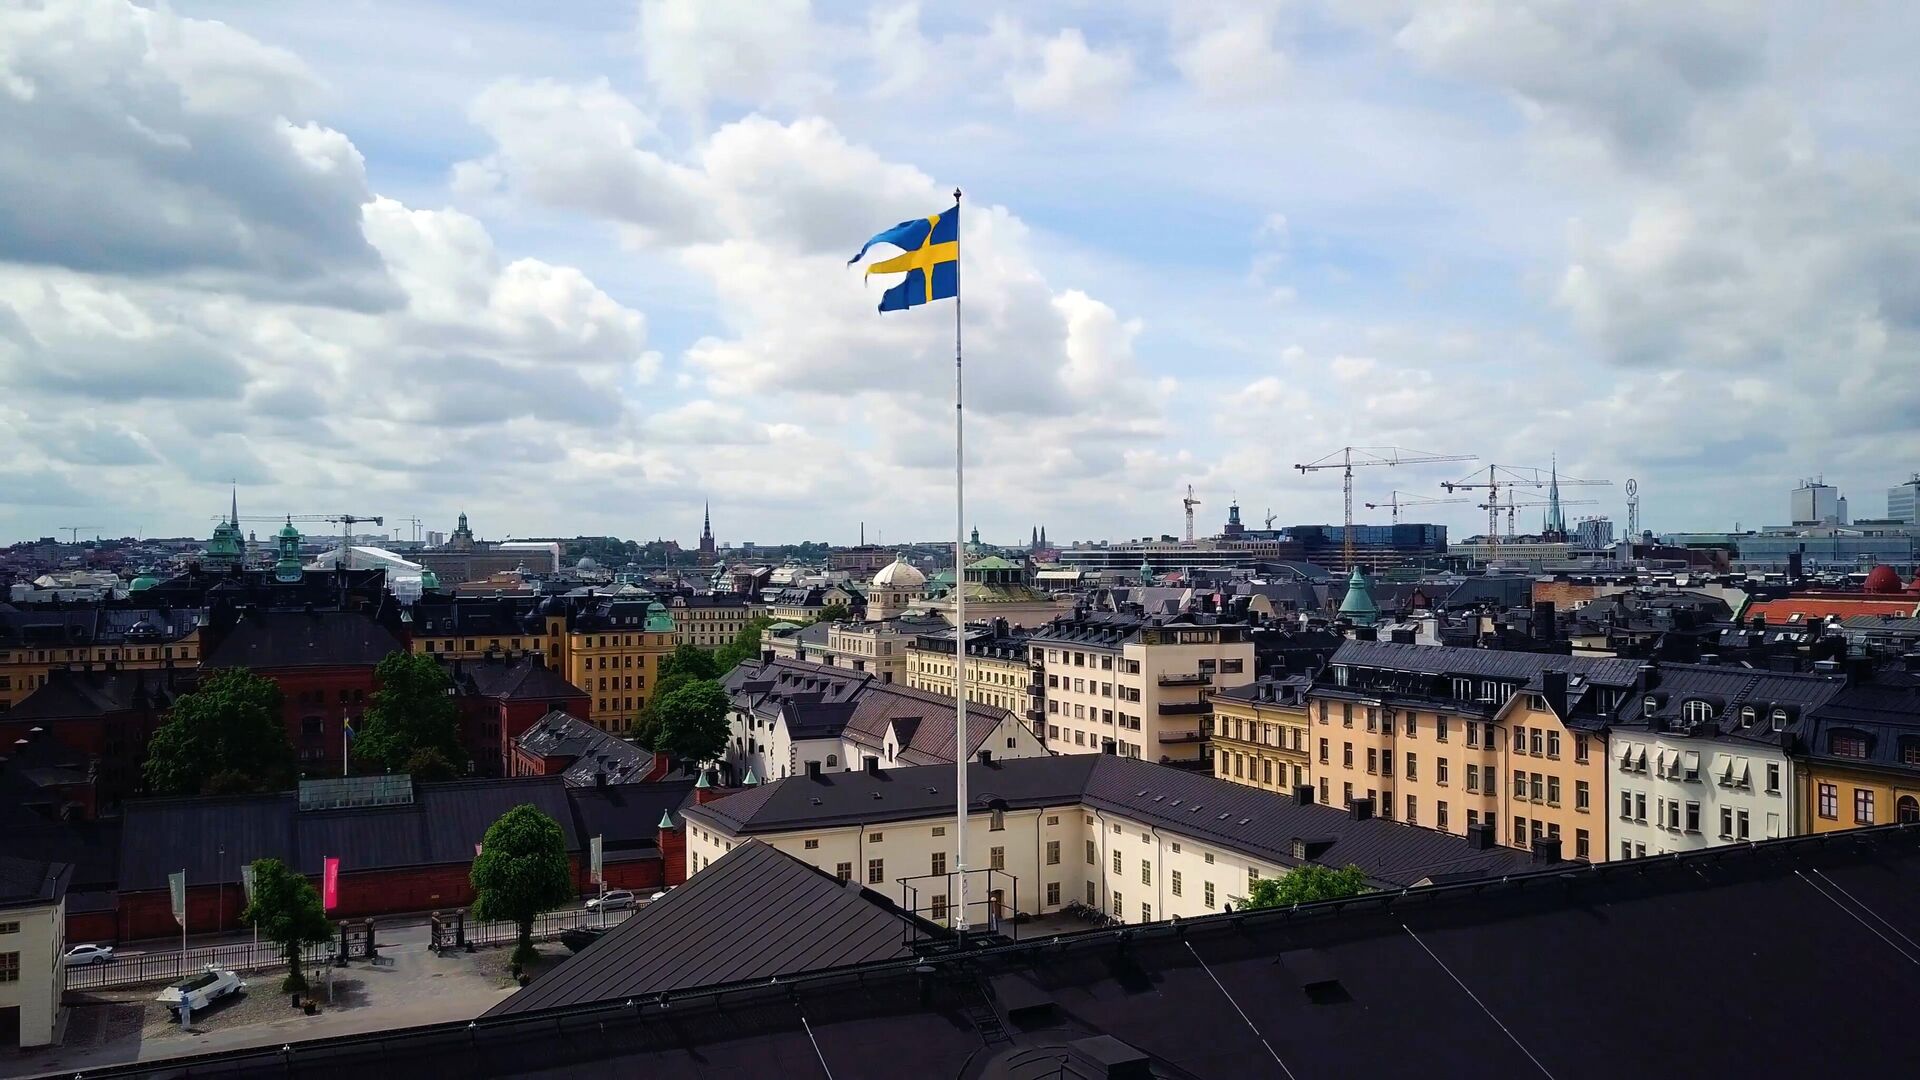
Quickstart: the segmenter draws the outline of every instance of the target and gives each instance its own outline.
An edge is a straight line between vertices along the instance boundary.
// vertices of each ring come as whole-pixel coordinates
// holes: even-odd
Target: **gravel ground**
[[[506,988],[515,986],[516,982],[511,973],[512,945],[482,949],[476,956],[476,971],[496,986]],[[540,958],[527,968],[527,973],[536,979],[571,955],[565,946],[556,941],[534,943]]]

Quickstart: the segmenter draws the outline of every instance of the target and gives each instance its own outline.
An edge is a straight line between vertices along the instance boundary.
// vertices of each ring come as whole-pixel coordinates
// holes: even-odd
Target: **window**
[[[1152,905],[1144,903],[1141,906],[1141,922],[1151,922],[1153,917],[1152,912]]]
[[[1092,881],[1085,882],[1085,889],[1086,903],[1091,906],[1097,903],[1096,886]]]
[[[1150,861],[1142,859],[1140,876],[1142,885],[1152,885],[1152,867]]]
[[[868,835],[868,843],[879,843],[883,842],[884,834],[880,832],[873,832]]]
[[[1405,774],[1405,778],[1411,781],[1417,779],[1417,762],[1416,755],[1412,752],[1406,753]]]
[[[1739,808],[1736,812],[1736,829],[1735,838],[1744,841],[1750,839],[1750,821],[1749,810]]]
[[[1575,735],[1575,761],[1584,765],[1589,762],[1589,741],[1587,735]]]
[[[990,848],[989,857],[989,868],[993,870],[1005,870],[1005,846],[995,846]]]
[[[1046,847],[1046,865],[1058,865],[1061,861],[1061,842],[1057,840],[1049,840]]]
[[[1343,703],[1342,708],[1342,714],[1343,726],[1349,728],[1353,727],[1353,712],[1351,703]]]
[[[1088,865],[1097,865],[1096,845],[1094,841],[1090,839],[1085,841],[1085,860]]]
[[[1122,894],[1116,889],[1112,894],[1112,901],[1111,912],[1118,918],[1124,918],[1123,911],[1123,901]]]
[[[1766,789],[1768,793],[1779,794],[1781,779],[1781,766],[1777,763],[1769,763],[1766,767]]]
[[[1646,820],[1646,797],[1644,793],[1636,792],[1634,795],[1634,820],[1644,823]]]
[[[852,864],[849,862],[839,862],[836,866],[836,875],[839,880],[844,883],[850,881],[852,872]]]
[[[1046,886],[1046,905],[1050,907],[1058,906],[1061,902],[1061,884],[1057,882],[1049,882]]]
[[[1821,817],[1832,819],[1838,817],[1837,802],[1837,786],[1829,783],[1820,783],[1818,787],[1818,812]]]
[[[1368,748],[1367,753],[1367,771],[1369,774],[1378,772],[1377,763],[1377,751],[1373,748]]]
[[[1591,794],[1589,781],[1579,780],[1576,783],[1576,798],[1575,809],[1584,812],[1590,810]]]
[[[6,922],[0,922],[0,935],[19,933],[20,923],[17,921],[10,921]]]
[[[1447,759],[1441,758],[1436,761],[1436,783],[1441,786],[1446,786],[1449,781],[1449,764]],[[1409,762],[1409,777],[1412,777],[1412,763]]]
[[[1248,869],[1248,887],[1250,891],[1254,885],[1258,880],[1260,876],[1258,868],[1250,866]]]
[[[806,839],[804,846],[806,850],[817,850],[819,846],[819,841],[816,839]]]
[[[945,875],[947,871],[947,857],[945,852],[933,852],[930,856],[930,875]]]
[[[1620,858],[1624,860],[1633,858],[1631,842],[1622,840],[1620,846]]]
[[[1712,720],[1714,716],[1714,710],[1711,703],[1699,700],[1690,700],[1683,703],[1682,712],[1682,720],[1690,724],[1707,722]]]
[[[995,809],[990,812],[990,820],[989,831],[1004,831],[1004,810]]]
[[[948,912],[948,897],[944,894],[935,894],[932,898],[931,903],[930,918],[936,922],[942,922],[946,920]]]
[[[1701,806],[1700,802],[1686,802],[1685,811],[1685,831],[1692,833],[1700,832]]]
[[[1528,798],[1527,772],[1515,769],[1513,773],[1513,798],[1517,800]]]
[[[1549,806],[1559,806],[1561,802],[1561,782],[1558,776],[1549,775],[1546,779],[1546,799]]]
[[[1479,781],[1480,769],[1476,764],[1468,763],[1466,770],[1466,790],[1471,793],[1477,793],[1479,789]]]
[[[1121,853],[1117,851],[1112,853],[1112,872],[1117,875],[1123,873],[1123,862]]]
[[[1447,801],[1436,801],[1436,827],[1442,831],[1446,831],[1449,826],[1449,814]]]
[[[1469,748],[1477,748],[1479,744],[1478,739],[1478,726],[1474,721],[1468,720],[1464,722],[1466,731],[1466,743]]]
[[[1719,834],[1722,839],[1730,839],[1733,835],[1733,812],[1731,807],[1720,807],[1720,819]]]
[[[1561,753],[1561,736],[1559,730],[1548,730],[1547,735],[1547,744],[1546,753],[1549,758],[1558,759]]]
[[[1914,796],[1904,795],[1897,800],[1896,807],[1896,816],[1898,821],[1907,824],[1920,822],[1920,800],[1916,800]]]
[[[1412,793],[1406,796],[1406,805],[1405,822],[1408,824],[1418,824],[1417,805],[1417,799]]]
[[[1213,865],[1215,860],[1214,855],[1210,852],[1203,853],[1203,858],[1206,865]]]
[[[1183,887],[1182,872],[1178,869],[1171,871],[1170,880],[1170,887],[1172,895],[1177,896],[1183,895]]]
[[[1530,753],[1535,756],[1543,755],[1543,729],[1532,727],[1529,731]]]
[[[1528,819],[1523,816],[1514,816],[1513,821],[1513,843],[1517,845],[1525,844],[1528,839]]]
[[[1585,860],[1590,858],[1590,835],[1587,829],[1576,829],[1576,841],[1575,856],[1580,859]]]
[[[1874,823],[1874,807],[1875,793],[1872,789],[1864,788],[1856,788],[1854,795],[1854,822],[1859,825],[1870,825]]]
[[[1205,908],[1211,909],[1215,902],[1216,893],[1214,883],[1210,881],[1203,882],[1203,902]]]
[[[1443,743],[1448,741],[1449,727],[1448,717],[1442,714],[1436,714],[1434,720],[1435,736],[1436,740]]]
[[[869,859],[867,866],[867,884],[884,884],[884,859]]]
[[[1863,735],[1847,732],[1833,732],[1830,736],[1830,751],[1833,756],[1861,759],[1867,757],[1867,741]]]
[[[1319,750],[1318,759],[1321,764],[1329,764],[1329,741],[1326,737],[1319,740]]]
[[[934,826],[931,830],[931,835],[936,838],[946,836],[946,826]]]
[[[0,953],[0,983],[11,983],[19,981],[20,973],[20,952],[14,952]]]

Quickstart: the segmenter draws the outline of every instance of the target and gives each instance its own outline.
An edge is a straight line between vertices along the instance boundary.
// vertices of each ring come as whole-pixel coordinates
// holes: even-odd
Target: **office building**
[[[1886,519],[1913,525],[1920,525],[1920,473],[1916,473],[1908,480],[1888,489]]]
[[[1848,525],[1847,501],[1836,488],[1817,479],[1807,479],[1791,492],[1789,523],[1797,525]]]

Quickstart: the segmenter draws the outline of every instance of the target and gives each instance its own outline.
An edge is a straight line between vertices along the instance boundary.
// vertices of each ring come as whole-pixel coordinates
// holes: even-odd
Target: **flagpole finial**
[[[957,186],[954,192],[954,197],[957,203],[959,202],[962,196],[961,188],[960,190]]]

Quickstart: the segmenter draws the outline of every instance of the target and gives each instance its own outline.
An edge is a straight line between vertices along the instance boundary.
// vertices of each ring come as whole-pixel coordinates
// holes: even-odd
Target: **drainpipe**
[[[1168,917],[1165,902],[1166,876],[1162,848],[1162,838],[1158,835],[1157,826],[1150,825],[1150,833],[1154,836],[1155,857],[1156,911],[1162,919]]]

